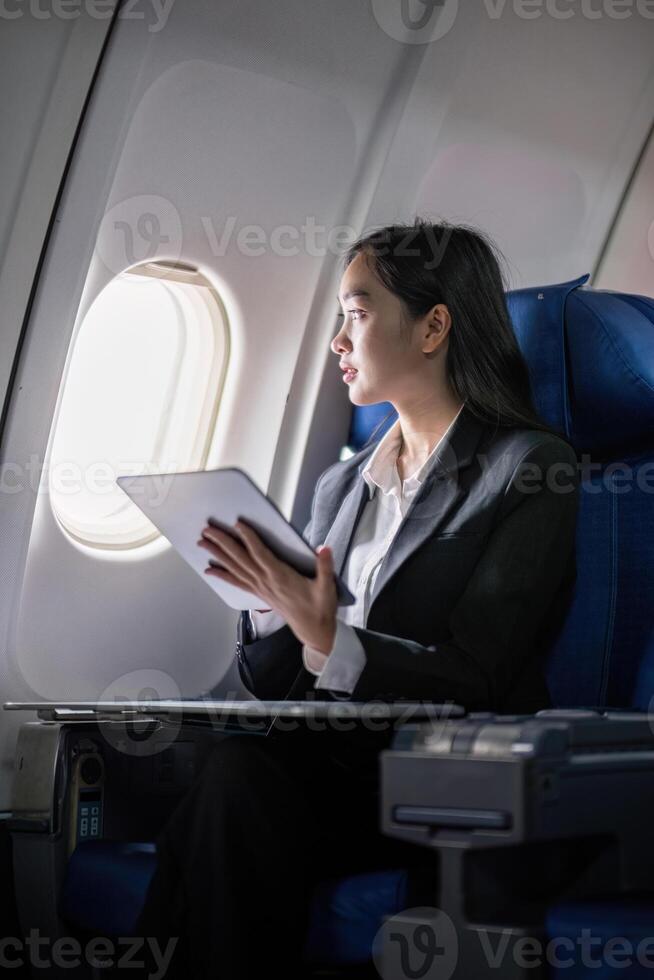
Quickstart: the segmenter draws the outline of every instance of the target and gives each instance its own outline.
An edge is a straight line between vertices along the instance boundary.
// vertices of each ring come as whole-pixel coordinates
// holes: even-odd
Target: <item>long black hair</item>
[[[506,280],[503,257],[491,239],[477,228],[440,222],[433,224],[417,217],[412,224],[393,224],[367,234],[353,243],[344,255],[345,269],[359,253],[364,253],[371,269],[384,286],[401,300],[411,320],[422,318],[435,304],[446,304],[451,317],[445,368],[453,392],[478,419],[499,427],[517,427],[543,430],[568,441],[565,434],[553,428],[540,418],[534,406],[527,364],[520,350],[510,319],[505,298]],[[392,415],[392,411],[375,428],[366,445],[371,441]]]

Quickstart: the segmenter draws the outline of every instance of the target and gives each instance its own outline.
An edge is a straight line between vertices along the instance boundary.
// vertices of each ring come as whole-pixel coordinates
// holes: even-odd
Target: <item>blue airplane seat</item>
[[[520,346],[528,363],[537,410],[546,421],[565,434],[578,453],[582,478],[577,533],[577,579],[570,610],[548,659],[548,685],[556,707],[598,706],[646,710],[654,693],[654,515],[652,504],[654,489],[654,299],[586,288],[587,275],[566,284],[509,293],[509,307]]]
[[[517,291],[509,296],[509,305],[519,342],[529,365],[537,408],[545,419],[567,435],[580,458],[582,481],[577,533],[577,579],[569,613],[549,653],[548,681],[554,704],[561,707],[595,706],[648,711],[654,696],[654,362],[654,299],[582,287],[588,276],[563,285]],[[558,903],[549,910],[546,922],[547,943],[556,943],[548,970],[550,980],[649,976],[654,966],[654,892]]]
[[[397,413],[391,404],[386,402],[362,406],[353,406],[348,441],[348,447],[357,453],[367,443],[373,433],[375,433],[375,442],[380,439],[397,418]]]
[[[134,928],[156,865],[156,846],[154,842],[123,842],[111,840],[90,840],[79,843],[69,858],[60,904],[60,914],[81,929],[117,937],[134,935]]]

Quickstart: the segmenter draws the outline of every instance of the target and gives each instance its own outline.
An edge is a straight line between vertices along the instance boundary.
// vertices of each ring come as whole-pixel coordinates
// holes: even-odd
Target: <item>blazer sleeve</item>
[[[302,645],[288,625],[284,625],[268,635],[252,642],[248,642],[248,610],[243,610],[240,615],[237,626],[236,658],[240,677],[246,688],[260,700],[285,700],[294,685],[300,672],[305,672],[302,657]],[[310,541],[315,509],[315,503],[320,485],[327,471],[325,471],[317,482],[312,501],[311,517],[303,532],[303,536]],[[312,682],[316,679],[311,675]]]
[[[366,653],[366,664],[351,695],[353,700],[363,701],[377,698],[387,700],[406,699],[458,703],[470,710],[500,710],[503,699],[530,659],[538,655],[539,630],[544,629],[555,594],[575,570],[574,546],[579,487],[577,456],[563,440],[550,440],[530,449],[516,466],[504,493],[497,519],[465,589],[450,614],[448,641],[427,645],[354,626]]]

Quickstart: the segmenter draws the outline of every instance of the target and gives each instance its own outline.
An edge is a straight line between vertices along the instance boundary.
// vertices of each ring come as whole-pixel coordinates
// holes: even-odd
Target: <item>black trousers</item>
[[[292,732],[271,732],[268,736],[233,734],[218,742],[188,794],[181,800],[157,840],[158,864],[140,917],[137,934],[165,946],[170,938],[178,937],[167,978],[187,976],[197,980],[258,980],[281,973],[288,980],[311,973],[302,963],[312,892],[318,880],[363,870],[428,865],[430,855],[418,847],[393,840],[380,834],[378,753],[392,741],[393,733],[321,732],[300,728]],[[147,972],[155,972],[147,957]]]

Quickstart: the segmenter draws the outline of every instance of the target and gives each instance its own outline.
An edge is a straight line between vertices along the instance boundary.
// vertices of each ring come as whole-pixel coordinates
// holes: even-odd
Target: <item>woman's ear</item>
[[[438,350],[444,342],[449,332],[451,325],[451,317],[448,309],[445,304],[437,304],[426,314],[422,349],[423,353],[430,354]]]

